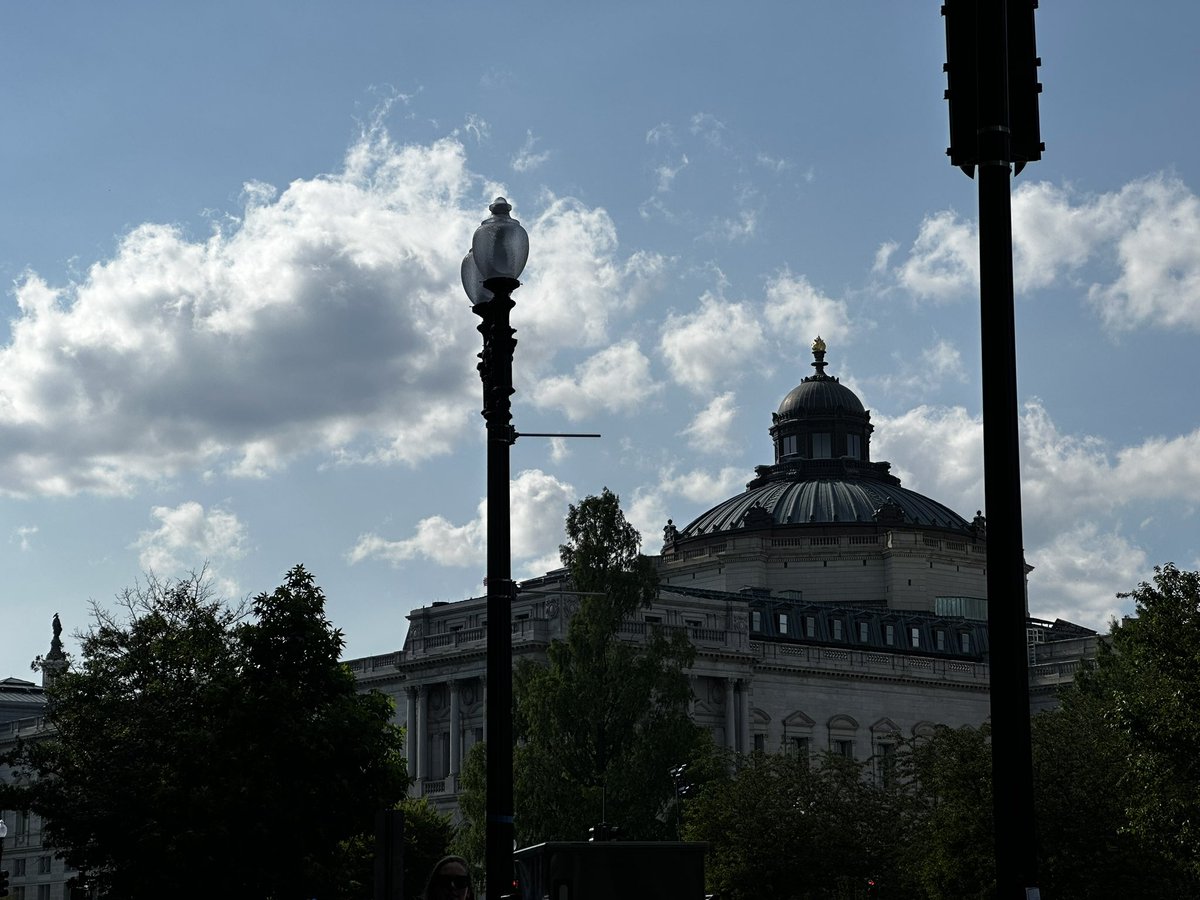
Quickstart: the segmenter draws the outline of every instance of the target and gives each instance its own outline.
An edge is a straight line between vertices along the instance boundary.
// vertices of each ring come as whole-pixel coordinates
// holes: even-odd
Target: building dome
[[[869,443],[873,428],[869,414],[856,394],[825,372],[826,343],[819,337],[812,343],[814,373],[789,392],[773,416],[770,432],[775,448],[775,464],[756,467],[756,475],[744,492],[713,507],[674,534],[677,541],[743,529],[817,525],[909,527],[947,530],[971,537],[979,536],[977,526],[938,502],[901,486],[899,479],[890,473],[890,463],[870,459]]]
[[[817,370],[815,374],[806,378],[788,393],[780,405],[775,420],[797,418],[815,414],[834,414],[841,411],[861,416],[865,414],[865,410],[858,396],[850,389],[840,384],[838,379],[824,373],[826,343],[818,336],[812,345],[814,356],[813,367]]]

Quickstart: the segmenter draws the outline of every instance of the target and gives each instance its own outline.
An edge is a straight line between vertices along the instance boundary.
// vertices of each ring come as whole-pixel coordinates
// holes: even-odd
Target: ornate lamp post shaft
[[[528,253],[528,240],[523,228],[507,215],[512,207],[501,197],[489,207],[493,215],[483,222],[473,238],[472,250],[462,262],[462,282],[480,322],[483,346],[478,367],[483,387],[483,411],[487,432],[487,678],[486,879],[487,897],[499,900],[512,892],[512,853],[514,849],[511,604],[513,596],[510,548],[510,447],[517,435],[511,425],[512,365],[516,343],[509,319],[515,290]]]

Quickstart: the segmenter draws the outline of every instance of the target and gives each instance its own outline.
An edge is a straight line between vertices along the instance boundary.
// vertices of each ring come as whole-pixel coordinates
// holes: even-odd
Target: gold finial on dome
[[[826,351],[826,344],[819,335],[818,335],[811,345],[811,349],[815,352],[822,352]]]

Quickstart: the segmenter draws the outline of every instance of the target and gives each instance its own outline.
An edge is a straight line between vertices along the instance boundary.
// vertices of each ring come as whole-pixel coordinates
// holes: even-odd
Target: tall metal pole
[[[487,898],[499,900],[511,892],[515,833],[513,815],[513,764],[511,614],[512,588],[510,550],[510,447],[516,436],[511,424],[512,367],[516,331],[510,327],[511,294],[520,284],[515,278],[496,277],[483,282],[493,296],[489,301],[475,304],[472,310],[483,319],[478,328],[484,339],[478,367],[483,387],[483,411],[487,433],[487,662],[487,751],[485,853]]]
[[[978,172],[982,362],[982,398],[988,553],[987,583],[990,655],[993,786],[997,895],[1000,900],[1024,900],[1038,895],[1027,659],[1025,581],[1020,486],[1010,178],[1012,155],[1008,86],[1007,5],[1005,0],[981,0],[978,7],[979,51],[978,84]]]

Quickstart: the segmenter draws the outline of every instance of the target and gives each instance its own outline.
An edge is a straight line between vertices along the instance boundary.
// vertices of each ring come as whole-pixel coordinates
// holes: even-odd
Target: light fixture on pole
[[[492,215],[477,228],[460,270],[463,286],[481,323],[477,326],[484,340],[478,368],[483,387],[483,411],[487,432],[487,660],[486,664],[487,692],[486,723],[487,735],[485,853],[487,898],[497,900],[511,895],[515,833],[513,811],[512,655],[511,608],[513,597],[510,550],[509,450],[517,435],[511,425],[512,365],[516,341],[508,317],[515,304],[511,297],[528,257],[528,235],[518,221],[510,217],[511,205],[501,196],[489,206]]]

